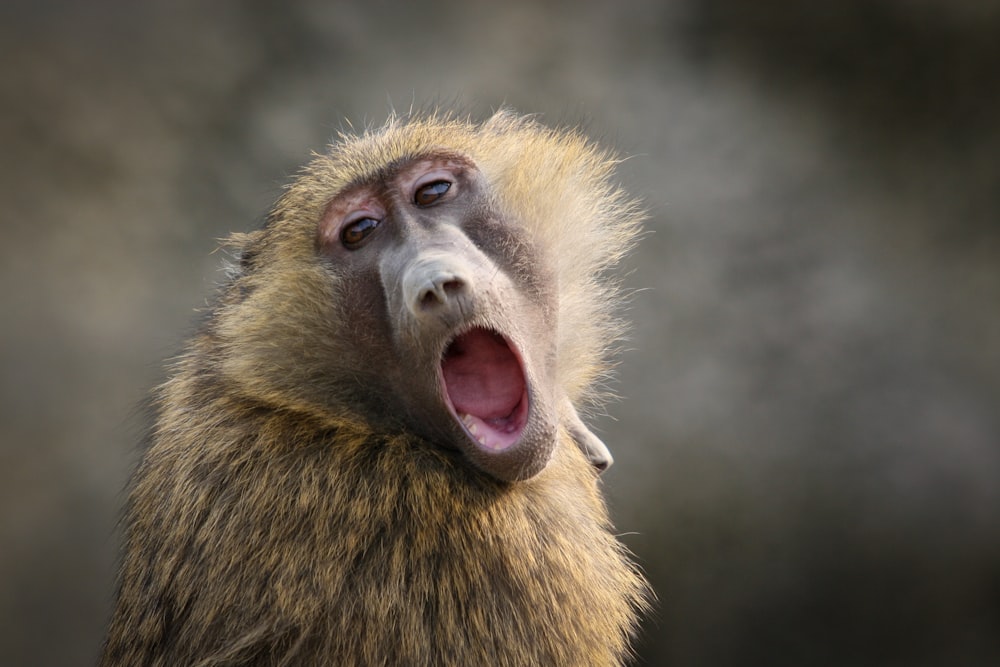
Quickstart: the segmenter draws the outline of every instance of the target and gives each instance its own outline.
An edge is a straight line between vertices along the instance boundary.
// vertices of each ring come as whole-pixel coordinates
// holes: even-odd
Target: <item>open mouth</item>
[[[507,450],[519,440],[527,421],[529,400],[522,360],[514,347],[500,334],[484,328],[474,328],[455,338],[444,351],[441,367],[445,396],[450,407],[470,437],[486,450],[496,452]]]

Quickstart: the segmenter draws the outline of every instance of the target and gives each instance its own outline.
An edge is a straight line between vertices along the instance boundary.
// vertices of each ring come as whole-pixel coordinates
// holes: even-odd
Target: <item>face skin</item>
[[[545,261],[517,221],[506,218],[494,207],[486,180],[469,158],[449,153],[417,158],[389,171],[382,179],[351,186],[331,200],[317,228],[317,251],[337,277],[341,323],[355,333],[353,344],[363,362],[356,367],[360,398],[367,413],[418,434],[437,445],[461,452],[475,467],[502,481],[529,479],[545,468],[555,446],[559,407],[553,383],[555,288],[544,268]]]

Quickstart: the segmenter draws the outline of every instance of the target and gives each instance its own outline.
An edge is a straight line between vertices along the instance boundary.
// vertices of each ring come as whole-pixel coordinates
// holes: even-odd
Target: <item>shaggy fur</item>
[[[487,178],[499,206],[511,212],[549,263],[558,289],[555,374],[559,390],[574,403],[595,398],[593,386],[606,373],[608,348],[617,339],[617,290],[604,272],[619,260],[634,238],[640,218],[633,203],[609,183],[615,160],[575,133],[551,130],[504,111],[479,126],[447,116],[391,120],[384,128],[341,139],[311,163],[281,198],[263,230],[233,238],[241,257],[206,324],[176,363],[170,380],[156,393],[157,416],[149,448],[136,474],[127,509],[118,599],[101,665],[622,665],[647,593],[645,583],[614,536],[592,469],[564,429],[548,467],[528,481],[506,483],[482,473],[455,452],[359,413],[353,396],[361,392],[347,360],[365,355],[365,328],[342,320],[338,305],[348,298],[316,253],[316,225],[330,199],[350,185],[378,178],[381,169],[420,154],[444,149],[468,156]]]

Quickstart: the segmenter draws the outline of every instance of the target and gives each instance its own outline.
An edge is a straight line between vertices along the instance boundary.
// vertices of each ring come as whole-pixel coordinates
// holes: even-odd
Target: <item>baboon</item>
[[[442,112],[391,118],[384,127],[341,138],[310,163],[280,198],[261,230],[231,237],[235,258],[214,306],[154,397],[155,420],[125,508],[119,592],[100,664],[117,665],[620,665],[629,657],[629,644],[649,591],[612,529],[596,480],[611,456],[578,415],[607,375],[609,347],[619,338],[619,288],[607,273],[634,241],[641,215],[635,203],[611,182],[616,159],[575,131],[552,130],[505,109],[479,124]]]

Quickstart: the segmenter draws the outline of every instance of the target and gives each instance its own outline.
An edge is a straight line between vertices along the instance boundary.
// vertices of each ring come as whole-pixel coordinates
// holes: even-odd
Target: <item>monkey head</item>
[[[600,472],[612,462],[608,450],[579,419],[573,401],[603,369],[599,362],[615,324],[609,314],[611,290],[597,276],[618,257],[633,234],[638,216],[605,179],[610,160],[574,135],[557,135],[503,112],[481,127],[441,118],[395,125],[359,138],[346,138],[309,166],[279,202],[263,230],[238,238],[242,254],[215,324],[223,373],[248,395],[283,409],[306,411],[337,424],[360,417],[380,431],[414,433],[430,443],[458,452],[477,469],[503,482],[529,479],[544,469],[559,441],[560,428]]]
[[[532,476],[545,467],[557,437],[553,391],[554,339],[545,329],[555,312],[556,290],[542,260],[517,221],[507,218],[491,198],[488,185],[472,160],[458,153],[437,151],[398,162],[371,180],[353,185],[333,198],[317,226],[317,250],[338,276],[344,321],[380,328],[382,334],[365,353],[365,373],[376,376],[365,381],[383,386],[375,408],[391,419],[404,414],[404,424],[427,438],[462,451],[477,467],[501,479],[514,480]]]

